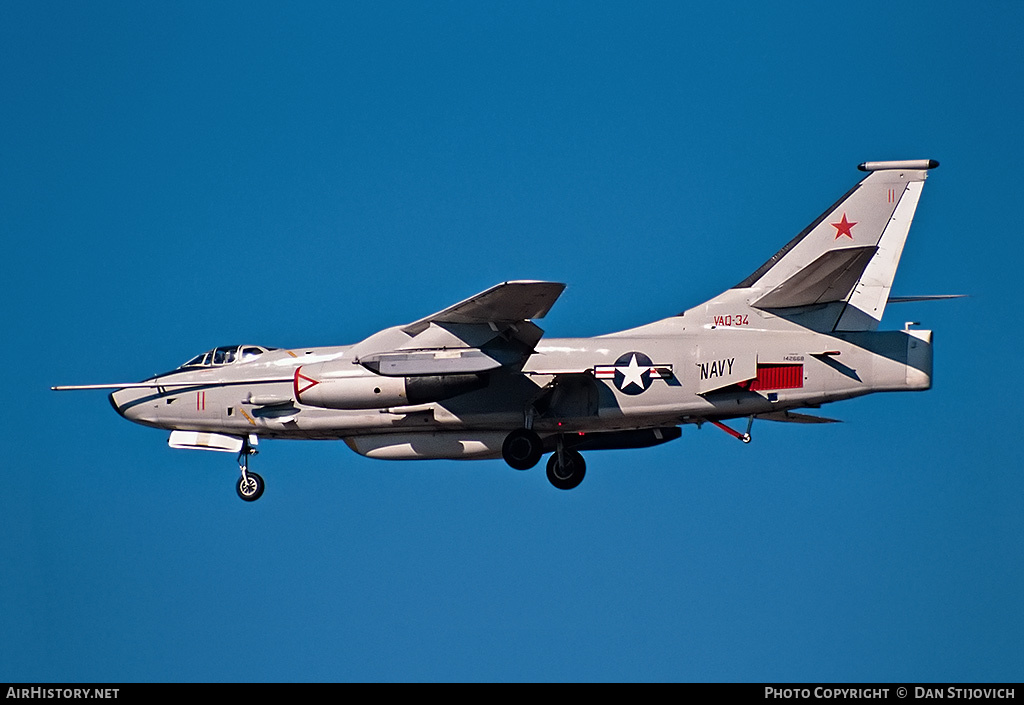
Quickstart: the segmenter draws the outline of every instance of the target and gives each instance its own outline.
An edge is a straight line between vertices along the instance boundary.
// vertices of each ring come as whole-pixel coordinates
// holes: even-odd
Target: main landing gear
[[[563,449],[561,439],[559,439],[558,448],[549,458],[546,469],[547,478],[554,487],[563,490],[569,490],[578,486],[585,477],[586,465],[582,455],[578,451],[571,449]]]
[[[559,489],[567,490],[577,487],[584,478],[586,465],[582,455],[578,451],[564,447],[562,437],[558,436],[556,449],[547,463],[546,474],[552,485]],[[544,452],[544,442],[534,431],[522,428],[509,433],[503,444],[502,455],[505,461],[514,469],[525,470],[532,468],[539,462]]]
[[[512,431],[506,438],[502,447],[502,455],[506,462],[516,470],[526,470],[536,466],[543,454],[543,440],[532,430],[522,428]]]
[[[246,440],[239,454],[238,459],[241,475],[236,485],[237,494],[243,501],[252,502],[262,497],[265,487],[263,479],[258,473],[248,471],[249,457],[259,452],[251,446],[248,440]]]

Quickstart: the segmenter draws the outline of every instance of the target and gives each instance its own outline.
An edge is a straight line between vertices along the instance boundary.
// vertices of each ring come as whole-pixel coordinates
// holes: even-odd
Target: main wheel
[[[526,470],[536,466],[543,454],[543,443],[539,436],[531,430],[525,429],[518,429],[510,432],[503,443],[502,452],[504,460],[513,468],[519,470]]]
[[[561,454],[562,463],[559,463],[559,452],[553,453],[547,463],[547,476],[552,485],[559,489],[568,490],[577,487],[584,479],[586,466],[583,456],[576,450],[563,450]]]
[[[262,477],[254,472],[248,471],[245,477],[240,476],[236,485],[236,489],[239,497],[243,500],[249,502],[255,501],[261,497],[265,489],[265,485]]]

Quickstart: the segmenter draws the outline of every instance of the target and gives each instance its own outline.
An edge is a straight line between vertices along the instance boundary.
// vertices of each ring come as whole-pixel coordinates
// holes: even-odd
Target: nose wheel
[[[263,479],[259,474],[252,472],[247,472],[237,481],[236,488],[238,495],[242,500],[250,502],[257,500],[262,496],[265,487]]]
[[[237,494],[243,500],[249,502],[255,501],[261,497],[265,488],[264,480],[258,473],[248,471],[249,457],[259,452],[250,446],[247,440],[238,456],[239,467],[241,475],[236,485]]]

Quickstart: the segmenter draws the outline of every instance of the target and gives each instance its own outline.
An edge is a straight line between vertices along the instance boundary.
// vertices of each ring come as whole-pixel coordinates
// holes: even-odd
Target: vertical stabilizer
[[[928,170],[900,170],[900,162],[890,163],[881,162],[879,168],[868,179],[875,175],[888,174],[890,178],[895,174],[898,183],[903,189],[896,207],[879,239],[877,251],[860,278],[835,328],[840,331],[876,330],[881,321],[908,233],[922,192]],[[933,168],[939,164],[931,160],[927,168]],[[866,169],[871,163],[860,166]],[[913,174],[909,178],[905,174]],[[885,164],[898,165],[893,167]]]
[[[858,167],[868,175],[744,281],[694,310],[713,316],[720,311],[734,314],[740,306],[788,319],[817,331],[874,331],[880,323],[907,235],[929,170],[939,165],[933,160],[891,162],[866,162]]]

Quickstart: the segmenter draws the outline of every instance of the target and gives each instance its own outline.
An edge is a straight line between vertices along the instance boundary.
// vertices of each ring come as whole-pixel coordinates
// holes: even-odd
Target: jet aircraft
[[[248,467],[260,439],[342,440],[358,454],[377,459],[502,459],[518,471],[532,468],[548,453],[547,478],[558,489],[572,489],[582,481],[586,468],[582,451],[650,447],[680,438],[682,425],[711,423],[747,443],[753,419],[826,424],[830,419],[795,411],[880,391],[917,391],[931,388],[932,332],[918,329],[878,331],[887,302],[947,297],[890,297],[890,290],[909,229],[933,159],[861,163],[864,178],[747,278],[707,301],[672,317],[627,330],[588,338],[546,338],[534,320],[544,318],[566,285],[547,281],[507,281],[420,320],[383,330],[351,346],[282,349],[255,345],[222,346],[196,356],[176,369],[136,383],[62,386],[52,389],[115,389],[108,398],[116,411],[131,422],[169,430],[170,447],[237,453],[240,473],[236,488],[241,499],[253,502],[263,494],[265,481]],[[724,422],[738,419],[747,426],[742,433]]]

